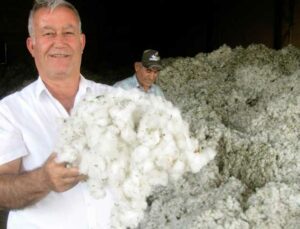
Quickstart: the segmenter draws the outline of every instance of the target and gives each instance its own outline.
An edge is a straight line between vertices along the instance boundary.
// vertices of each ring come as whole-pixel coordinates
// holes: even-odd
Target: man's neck
[[[137,76],[136,77],[137,81],[140,88],[142,88],[145,92],[149,92],[147,91],[150,90],[151,86],[145,85],[141,83]]]
[[[150,88],[151,87],[148,87],[140,85],[140,89],[141,88],[146,92],[148,92]]]
[[[80,77],[77,79],[70,79],[50,80],[43,80],[47,88],[54,98],[55,98],[61,103],[68,113],[70,112],[73,107],[76,95],[79,88]]]

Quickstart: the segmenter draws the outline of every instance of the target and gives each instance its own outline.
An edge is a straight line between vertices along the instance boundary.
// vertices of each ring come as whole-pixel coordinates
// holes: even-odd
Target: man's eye
[[[69,32],[65,32],[65,35],[73,35],[74,33],[75,32],[67,31]]]
[[[46,32],[48,33],[44,33],[43,36],[53,36],[55,34],[51,32]]]

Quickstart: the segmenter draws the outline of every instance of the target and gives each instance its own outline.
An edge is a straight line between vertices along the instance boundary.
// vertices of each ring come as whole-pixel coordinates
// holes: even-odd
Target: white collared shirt
[[[32,170],[41,166],[52,152],[58,137],[59,120],[70,116],[65,109],[49,92],[40,78],[38,79],[20,91],[12,94],[6,97],[0,101],[0,165],[4,164],[18,158],[22,158],[22,171]],[[71,189],[62,193],[50,192],[47,196],[37,203],[29,207],[23,209],[10,211],[8,219],[7,229],[76,229],[105,229],[110,228],[110,214],[113,203],[113,199],[110,191],[105,198],[98,200],[94,199],[90,194],[85,183],[80,183]],[[80,85],[75,100],[74,106],[89,92],[98,94],[111,87],[90,81],[81,76]]]

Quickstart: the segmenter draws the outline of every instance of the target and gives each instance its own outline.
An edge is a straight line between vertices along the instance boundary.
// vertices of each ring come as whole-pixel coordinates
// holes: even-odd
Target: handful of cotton
[[[87,181],[90,192],[96,197],[100,198],[104,196],[107,186],[114,191],[116,201],[112,213],[112,228],[137,227],[143,217],[143,213],[147,206],[146,199],[151,193],[154,187],[160,185],[166,186],[169,180],[176,180],[186,172],[197,172],[215,156],[215,150],[209,149],[199,152],[198,140],[190,137],[188,124],[182,119],[180,111],[168,101],[160,97],[145,94],[135,90],[114,89],[97,96],[89,95],[73,110],[71,116],[64,121],[56,150],[61,161],[65,161],[79,167],[81,172],[89,177]]]

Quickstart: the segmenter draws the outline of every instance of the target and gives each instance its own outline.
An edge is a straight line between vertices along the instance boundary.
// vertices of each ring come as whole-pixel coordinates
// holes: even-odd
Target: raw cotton
[[[180,110],[170,102],[160,97],[143,93],[136,90],[127,91],[117,88],[99,95],[89,95],[73,110],[71,116],[63,122],[59,140],[56,150],[59,154],[59,160],[68,162],[79,167],[82,173],[88,175],[87,182],[91,193],[98,198],[102,198],[105,194],[106,187],[112,188],[116,202],[112,212],[112,228],[136,228],[144,216],[144,212],[147,207],[147,199],[156,187],[165,186],[171,181],[176,181],[188,172],[196,173],[215,156],[215,151],[210,148],[201,149],[197,139],[190,136],[189,124],[182,119]]]
[[[180,108],[183,117],[191,124],[191,133],[198,139],[202,146],[215,146],[218,152],[217,157],[196,174],[188,173],[174,183],[157,190],[152,194],[143,221],[139,224],[139,229],[213,229],[217,228],[244,229],[279,229],[283,228],[294,229],[299,228],[300,218],[300,140],[300,50],[290,45],[280,50],[274,50],[258,43],[245,48],[241,47],[231,48],[225,45],[210,53],[200,53],[194,57],[181,58],[171,58],[163,60],[164,69],[160,72],[159,83],[167,98]]]

